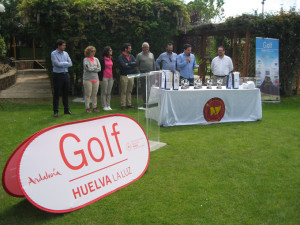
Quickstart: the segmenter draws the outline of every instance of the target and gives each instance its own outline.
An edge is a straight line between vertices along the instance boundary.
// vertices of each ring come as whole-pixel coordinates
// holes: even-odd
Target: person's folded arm
[[[51,54],[51,60],[54,65],[54,66],[62,68],[68,67],[72,66],[72,61],[70,60],[70,62],[60,62],[56,56],[57,55]],[[71,59],[69,57],[67,58]]]
[[[119,57],[119,62],[122,68],[123,66],[124,69],[128,69],[132,67],[130,64],[131,63],[126,62],[124,58],[123,57]]]

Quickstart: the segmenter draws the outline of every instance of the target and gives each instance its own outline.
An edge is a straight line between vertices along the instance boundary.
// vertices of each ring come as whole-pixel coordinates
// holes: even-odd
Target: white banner
[[[133,119],[124,115],[108,115],[110,116],[101,117],[59,125],[45,129],[32,136],[26,143],[21,158],[18,170],[19,183],[22,191],[28,200],[33,204],[39,208],[49,212],[62,213],[72,211],[81,208],[98,200],[133,182],[141,177],[146,170],[149,162],[150,152],[149,144],[146,135],[140,125]]]

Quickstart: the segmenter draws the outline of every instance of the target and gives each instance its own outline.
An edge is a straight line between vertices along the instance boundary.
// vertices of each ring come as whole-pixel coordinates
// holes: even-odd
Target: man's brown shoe
[[[121,109],[124,110],[125,110],[125,106],[121,106]]]

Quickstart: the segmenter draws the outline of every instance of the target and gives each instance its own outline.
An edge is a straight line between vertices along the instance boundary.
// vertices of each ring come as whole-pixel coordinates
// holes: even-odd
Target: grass
[[[147,171],[142,178],[128,186],[82,209],[67,214],[53,214],[42,211],[32,205],[24,198],[15,198],[8,195],[0,187],[0,224],[101,224],[231,224],[300,224],[300,96],[289,98],[282,98],[280,103],[263,103],[263,119],[257,122],[216,124],[205,126],[184,126],[161,128],[160,133],[160,140],[168,145],[152,153]],[[0,139],[0,168],[2,172],[8,158],[14,150],[21,142],[32,134],[44,128],[61,123],[89,118],[97,114],[85,114],[83,104],[77,103],[72,103],[71,108],[75,115],[71,116],[60,115],[57,119],[52,117],[52,108],[50,100],[37,103],[28,102],[26,103],[2,101],[0,111],[1,122]],[[115,96],[112,103],[113,113],[124,113],[134,118],[138,116],[136,110],[129,109],[125,111],[119,110],[119,99]]]

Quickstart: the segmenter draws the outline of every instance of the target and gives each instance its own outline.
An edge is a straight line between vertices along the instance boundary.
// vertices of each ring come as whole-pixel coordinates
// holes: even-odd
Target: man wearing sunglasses
[[[177,54],[173,52],[173,45],[172,43],[168,43],[166,47],[166,52],[162,53],[157,59],[156,62],[156,66],[157,70],[161,70],[159,69],[166,70],[170,70],[171,72],[175,72],[176,68],[176,66]]]

